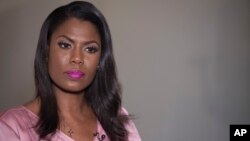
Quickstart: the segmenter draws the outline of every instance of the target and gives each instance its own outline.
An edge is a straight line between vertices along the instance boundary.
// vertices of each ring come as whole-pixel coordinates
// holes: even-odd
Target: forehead
[[[100,36],[98,30],[94,24],[88,21],[80,20],[76,18],[69,18],[69,19],[65,21],[57,27],[57,29],[53,32],[52,37],[53,39],[53,36],[57,36],[64,35],[72,37],[73,39],[80,40],[95,40],[98,42],[100,42]]]

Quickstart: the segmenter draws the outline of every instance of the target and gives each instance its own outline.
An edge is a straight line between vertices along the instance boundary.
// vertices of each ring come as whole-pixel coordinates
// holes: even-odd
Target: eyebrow
[[[75,43],[75,41],[69,37],[65,35],[60,35],[58,36],[57,37],[57,38],[61,37],[65,38],[71,42],[71,43]],[[95,43],[100,47],[101,47],[99,43],[98,42],[94,40],[92,40],[84,42],[84,45],[89,45],[87,44]]]

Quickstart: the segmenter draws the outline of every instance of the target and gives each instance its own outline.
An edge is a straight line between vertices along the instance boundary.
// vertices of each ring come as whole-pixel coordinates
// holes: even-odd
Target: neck
[[[64,117],[67,118],[77,117],[88,116],[93,115],[91,109],[87,103],[84,97],[84,93],[78,94],[74,94],[65,92],[59,89],[55,89],[54,91],[56,98],[58,106],[59,114]]]

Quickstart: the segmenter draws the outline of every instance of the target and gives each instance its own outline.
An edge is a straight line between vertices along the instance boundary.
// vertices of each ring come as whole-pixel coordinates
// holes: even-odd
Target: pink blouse
[[[39,137],[34,128],[33,128],[36,124],[38,120],[38,116],[25,107],[23,106],[18,106],[20,107],[13,108],[8,110],[1,114],[0,115],[0,141],[38,141]],[[141,139],[137,130],[133,122],[129,121],[126,127],[129,133],[129,137],[128,141],[141,141]],[[99,122],[97,122],[97,132],[98,134],[94,137],[94,141],[111,141],[110,140]],[[51,137],[50,141],[74,141],[74,140],[59,130],[57,130],[54,136]],[[125,114],[128,114],[126,110],[123,107],[122,110]],[[104,135],[106,137],[102,140],[101,137]]]

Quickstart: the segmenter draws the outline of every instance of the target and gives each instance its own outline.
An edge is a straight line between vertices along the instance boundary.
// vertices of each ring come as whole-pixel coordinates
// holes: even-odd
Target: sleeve
[[[141,141],[141,138],[137,129],[133,121],[130,119],[125,126],[126,130],[127,128],[128,134],[128,141]],[[128,115],[128,113],[126,109],[122,107],[122,113],[126,115]]]
[[[6,140],[11,141],[20,141],[20,138],[19,137],[12,127],[6,123],[0,118],[0,141],[8,141]]]

